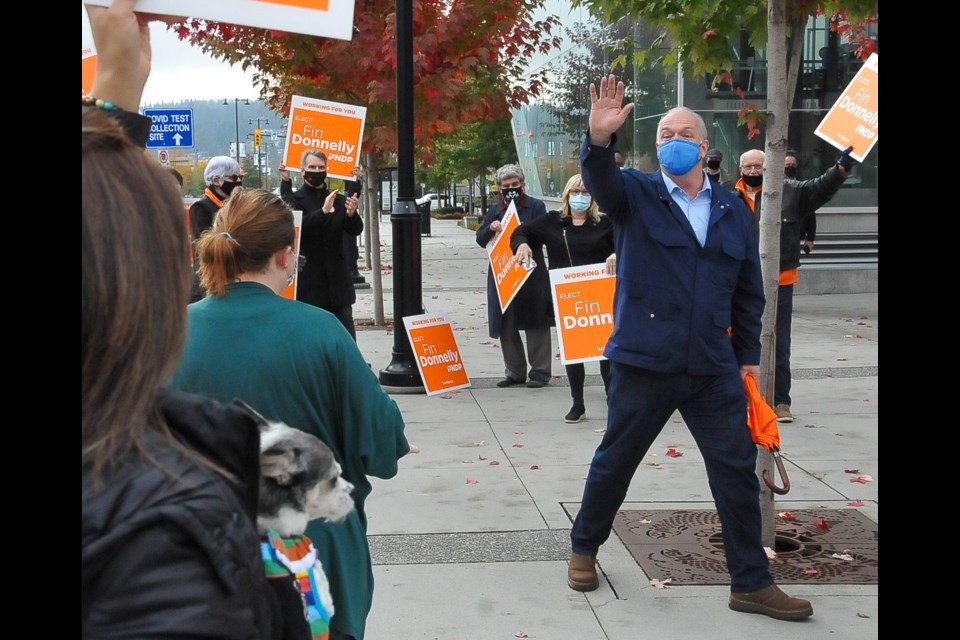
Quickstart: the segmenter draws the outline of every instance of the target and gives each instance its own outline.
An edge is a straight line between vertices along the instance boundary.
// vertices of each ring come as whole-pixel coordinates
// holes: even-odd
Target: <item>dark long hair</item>
[[[190,287],[189,248],[182,201],[170,177],[145,151],[128,140],[112,118],[100,109],[82,107],[82,463],[93,465],[94,477],[99,477],[107,464],[134,450],[144,451],[144,433],[157,430],[171,437],[157,406],[157,391],[169,380],[180,357],[186,330],[186,309]]]

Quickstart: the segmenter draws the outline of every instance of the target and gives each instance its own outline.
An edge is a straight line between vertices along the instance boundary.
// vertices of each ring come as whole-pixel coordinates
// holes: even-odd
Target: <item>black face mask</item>
[[[763,181],[763,174],[758,174],[756,175],[743,175],[742,178],[745,184],[749,187],[753,188],[757,188],[761,186]]]
[[[238,187],[242,186],[242,182],[235,182],[223,181],[220,188],[228,198],[233,190]]]
[[[327,176],[327,171],[303,171],[303,178],[305,183],[314,188],[321,188],[325,181]]]
[[[518,199],[523,192],[522,187],[514,187],[510,188],[502,188],[501,190],[502,196],[505,202],[510,202],[510,201]]]
[[[794,166],[784,166],[784,173],[785,177],[789,179],[793,179],[797,177],[798,173],[798,167]]]
[[[706,164],[708,169],[715,171],[720,169],[721,165],[721,159],[709,159]]]

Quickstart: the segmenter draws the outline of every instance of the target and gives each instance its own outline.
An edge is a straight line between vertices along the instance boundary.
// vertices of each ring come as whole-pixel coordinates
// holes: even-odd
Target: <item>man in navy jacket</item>
[[[634,104],[623,105],[624,85],[612,75],[591,88],[590,128],[580,154],[584,184],[613,222],[617,261],[615,327],[604,354],[612,362],[607,429],[591,463],[580,510],[571,532],[572,552],[568,570],[568,586],[584,592],[598,588],[596,553],[607,538],[637,467],[673,412],[678,409],[700,448],[722,527],[724,548],[731,579],[730,609],[795,621],[813,615],[810,602],[785,595],[774,583],[762,544],[758,480],[755,473],[756,451],[747,423],[743,375],[759,376],[761,319],[764,303],[757,238],[747,209],[733,194],[708,180],[701,165],[709,144],[703,119],[686,108],[671,109],[659,122],[656,145],[661,172],[618,171],[613,159],[615,133],[630,114]]]

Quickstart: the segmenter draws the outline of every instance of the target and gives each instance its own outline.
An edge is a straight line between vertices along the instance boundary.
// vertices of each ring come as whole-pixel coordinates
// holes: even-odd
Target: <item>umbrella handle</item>
[[[762,477],[767,487],[774,493],[778,495],[784,495],[789,492],[791,485],[781,457],[779,448],[773,446],[770,452],[774,459],[775,464],[780,476],[783,481],[783,487],[777,487],[770,478],[768,470],[764,469],[762,473]]]

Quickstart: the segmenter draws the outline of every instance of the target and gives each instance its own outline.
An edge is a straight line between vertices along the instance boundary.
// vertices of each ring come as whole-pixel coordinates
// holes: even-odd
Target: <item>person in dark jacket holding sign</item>
[[[794,287],[799,279],[800,256],[801,246],[812,248],[812,240],[808,245],[804,236],[815,231],[815,223],[811,222],[817,209],[829,202],[837,193],[848,176],[853,162],[849,155],[851,148],[844,151],[833,166],[817,178],[800,181],[786,174],[786,169],[791,166],[796,172],[796,159],[785,165],[781,206],[779,281],[776,319],[774,407],[779,422],[790,423],[795,419],[791,410],[791,392],[792,381],[790,365],[792,312]],[[735,185],[736,192],[752,211],[755,224],[759,230],[765,155],[762,150],[750,150],[742,154],[740,162],[741,179]]]
[[[303,212],[300,241],[300,254],[304,261],[297,287],[297,299],[330,312],[336,316],[356,341],[356,335],[352,307],[356,300],[356,294],[344,250],[343,233],[358,237],[363,231],[363,220],[357,213],[359,205],[358,190],[351,190],[352,181],[347,183],[348,192],[346,196],[327,188],[327,156],[319,150],[308,149],[302,154],[301,169],[304,182],[301,188],[294,192],[288,171],[281,165],[281,196],[292,208]]]
[[[609,218],[600,214],[598,206],[584,186],[580,175],[576,174],[569,179],[562,194],[562,207],[560,211],[552,211],[516,228],[512,235],[510,244],[517,260],[525,261],[530,259],[533,253],[533,247],[546,246],[551,269],[605,263],[608,274],[615,274],[615,258],[613,240],[613,226]],[[570,387],[573,404],[565,419],[567,423],[579,423],[585,416],[584,392],[585,368],[583,363],[573,363],[565,366]],[[609,381],[609,360],[600,360],[600,371],[606,391]]]
[[[526,383],[527,388],[542,388],[550,383],[552,363],[552,347],[550,329],[554,322],[548,275],[541,246],[533,248],[532,257],[536,266],[505,312],[501,311],[493,270],[488,268],[487,288],[489,333],[491,338],[500,339],[505,366],[505,377],[496,384],[502,388]],[[525,181],[523,170],[518,165],[508,164],[497,169],[496,179],[499,190],[499,201],[488,209],[484,221],[475,233],[478,246],[485,247],[501,230],[510,202],[514,202],[520,223],[525,224],[547,214],[545,203],[524,193]],[[520,334],[521,329],[527,335],[527,357]],[[526,372],[529,361],[529,380]]]

